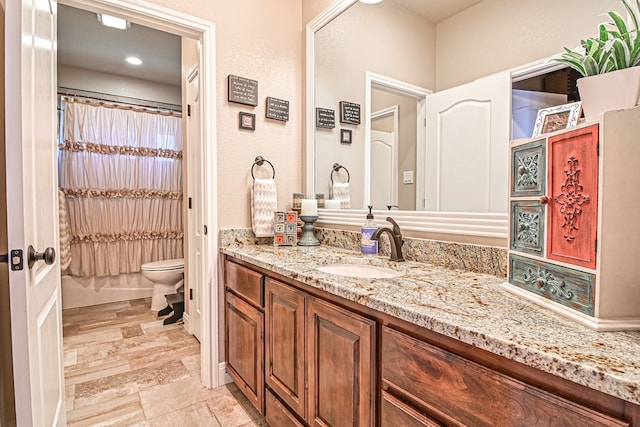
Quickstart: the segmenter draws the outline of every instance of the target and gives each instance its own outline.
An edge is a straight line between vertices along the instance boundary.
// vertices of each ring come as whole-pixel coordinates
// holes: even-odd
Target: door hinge
[[[189,299],[192,300],[193,300],[193,290],[191,287],[189,290]]]
[[[192,209],[192,199],[190,196],[188,199],[188,209]]]
[[[10,264],[11,271],[20,271],[24,269],[23,262],[23,251],[20,249],[10,250],[10,254],[0,254],[0,263],[6,263]]]
[[[207,235],[208,234],[208,230],[207,225],[202,226],[204,227],[204,235]]]
[[[190,117],[191,115],[191,106],[189,103],[187,106],[187,116]]]

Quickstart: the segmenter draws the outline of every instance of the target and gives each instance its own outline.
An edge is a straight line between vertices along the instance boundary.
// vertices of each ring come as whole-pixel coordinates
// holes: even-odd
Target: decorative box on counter
[[[276,211],[274,219],[274,245],[279,246],[292,246],[297,244],[297,230],[298,214],[294,211]]]

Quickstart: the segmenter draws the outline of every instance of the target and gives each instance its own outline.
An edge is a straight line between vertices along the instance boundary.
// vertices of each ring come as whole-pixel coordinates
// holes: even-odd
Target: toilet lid
[[[180,258],[176,259],[173,259],[157,261],[143,264],[141,267],[142,270],[149,271],[161,270],[164,271],[177,269],[184,268],[184,258]]]

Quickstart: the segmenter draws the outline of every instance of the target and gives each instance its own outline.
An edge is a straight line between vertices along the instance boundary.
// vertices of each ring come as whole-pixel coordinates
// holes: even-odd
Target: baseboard
[[[218,371],[219,386],[220,386],[233,382],[232,378],[227,374],[226,369],[226,362],[223,362],[219,364],[219,373]]]
[[[188,313],[184,312],[183,315],[183,326],[188,333],[192,335],[193,335],[193,332],[191,331],[190,320]]]

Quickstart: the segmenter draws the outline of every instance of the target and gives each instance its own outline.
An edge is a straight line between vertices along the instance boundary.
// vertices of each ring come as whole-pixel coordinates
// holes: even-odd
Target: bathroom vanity
[[[273,426],[339,425],[396,426],[483,425],[640,426],[640,332],[596,332],[504,291],[499,277],[449,269],[417,262],[392,263],[381,257],[363,257],[355,252],[323,245],[309,248],[248,245],[225,246],[226,342],[227,368],[234,381]],[[400,276],[382,279],[361,279],[322,272],[317,267],[345,263],[378,265],[399,271]]]

